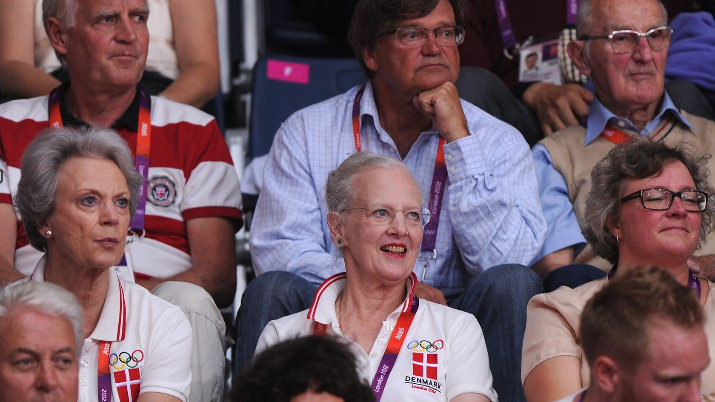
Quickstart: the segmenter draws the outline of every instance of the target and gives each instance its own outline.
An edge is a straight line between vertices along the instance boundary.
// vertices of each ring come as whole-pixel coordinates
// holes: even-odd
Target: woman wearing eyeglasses
[[[415,297],[414,291],[418,279],[412,272],[419,252],[424,228],[430,213],[423,209],[419,188],[414,178],[401,161],[368,153],[355,153],[327,177],[326,198],[329,212],[327,220],[332,240],[341,251],[345,264],[345,272],[328,278],[317,290],[312,305],[308,310],[269,322],[258,342],[257,353],[281,340],[309,334],[324,334],[338,337],[347,343],[356,357],[358,371],[363,379],[371,385],[378,401],[496,401],[485,342],[479,325],[473,315]],[[315,391],[320,391],[320,384],[315,384]]]
[[[590,375],[587,363],[582,355],[577,332],[583,307],[588,299],[605,284],[608,278],[639,266],[657,266],[669,272],[684,286],[690,287],[698,296],[706,316],[706,327],[711,359],[715,356],[715,301],[711,295],[712,283],[689,271],[688,260],[712,228],[713,208],[708,200],[710,189],[706,182],[708,172],[705,166],[706,157],[696,158],[681,148],[672,149],[661,143],[638,139],[633,143],[616,146],[592,171],[592,186],[586,206],[586,237],[596,253],[614,264],[606,278],[571,289],[563,287],[553,292],[535,296],[528,305],[526,330],[523,344],[522,377],[528,402],[557,400],[588,386]],[[659,373],[652,373],[650,386],[658,387],[669,396],[688,385],[689,373],[681,367],[663,367]],[[703,373],[701,393],[715,399],[715,368],[713,364]]]

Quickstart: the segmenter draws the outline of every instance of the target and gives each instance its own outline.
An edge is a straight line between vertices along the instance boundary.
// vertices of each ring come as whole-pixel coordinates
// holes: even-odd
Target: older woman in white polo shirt
[[[126,143],[110,129],[51,129],[37,137],[26,149],[21,166],[21,176],[14,202],[21,215],[28,238],[33,247],[46,252],[31,276],[31,280],[52,282],[74,293],[84,310],[83,334],[85,338],[80,352],[79,371],[79,401],[186,401],[189,396],[191,347],[191,328],[183,312],[177,307],[151,294],[141,286],[121,278],[114,267],[122,260],[129,221],[136,210],[143,177],[135,171],[132,155]]]
[[[313,333],[339,337],[347,343],[356,356],[358,370],[365,381],[370,382],[378,401],[496,401],[485,342],[478,322],[472,315],[416,297],[414,290],[418,282],[413,270],[420,248],[424,226],[429,218],[429,212],[423,208],[419,188],[411,174],[401,161],[368,153],[356,153],[348,158],[327,178],[326,195],[329,212],[327,219],[333,241],[341,250],[345,263],[345,272],[328,278],[318,289],[311,307],[307,310],[269,323],[258,341],[257,352],[280,340]]]

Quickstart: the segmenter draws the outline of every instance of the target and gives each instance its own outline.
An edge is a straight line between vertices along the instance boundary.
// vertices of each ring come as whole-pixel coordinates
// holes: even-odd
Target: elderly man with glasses
[[[588,118],[579,125],[569,127],[542,141],[533,148],[542,205],[548,224],[546,240],[532,267],[544,277],[546,290],[551,290],[562,284],[574,286],[604,274],[596,268],[606,269],[611,266],[605,260],[595,257],[581,233],[586,198],[591,187],[590,178],[592,168],[610,149],[632,137],[644,137],[669,144],[689,143],[701,153],[715,154],[714,122],[678,110],[664,88],[666,58],[673,30],[667,26],[667,12],[659,0],[581,0],[578,12],[577,39],[568,44],[568,53],[580,71],[591,78],[596,92],[596,98],[590,106]],[[709,271],[714,264],[715,241],[710,236],[699,252],[701,256],[692,258],[692,267]],[[715,172],[715,161],[711,158],[708,168]]]
[[[483,328],[499,398],[510,401],[524,400],[519,379],[520,350],[525,322],[525,307],[530,296],[543,290],[539,277],[523,265],[531,261],[541,245],[545,224],[538,202],[535,176],[528,146],[518,131],[461,99],[454,84],[459,74],[458,46],[463,40],[463,2],[458,0],[363,0],[357,4],[350,29],[351,45],[369,80],[341,95],[299,111],[283,123],[276,136],[264,172],[264,185],[259,196],[251,236],[251,252],[258,277],[250,284],[244,294],[238,316],[238,367],[252,355],[259,334],[268,321],[308,308],[318,284],[330,276],[344,270],[326,223],[325,183],[328,173],[354,152],[367,151],[403,160],[419,183],[423,200],[432,213],[414,270],[420,280],[416,291],[418,296],[475,314]],[[381,357],[383,350],[375,350],[373,354]]]

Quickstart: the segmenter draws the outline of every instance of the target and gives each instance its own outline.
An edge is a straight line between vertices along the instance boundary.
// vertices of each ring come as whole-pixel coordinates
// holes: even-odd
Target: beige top
[[[523,383],[528,374],[539,364],[548,359],[559,356],[573,356],[581,360],[581,386],[586,387],[590,384],[590,372],[587,362],[583,357],[577,332],[580,324],[580,315],[587,301],[599,290],[604,286],[608,279],[603,279],[590,282],[573,289],[565,287],[561,287],[553,292],[536,295],[530,301],[527,308],[527,321],[523,344],[521,376]],[[706,317],[705,330],[708,340],[708,345],[711,361],[715,363],[715,299],[713,295],[714,283],[709,283],[710,290],[703,308]],[[703,373],[701,392],[705,401],[715,401],[715,364],[711,363]]]
[[[169,0],[148,0],[150,15],[147,22],[150,38],[146,66],[147,70],[157,72],[168,78],[175,80],[180,74],[177,56],[175,50]],[[42,0],[35,0],[35,19],[34,24],[35,30],[34,34],[35,42],[34,46],[35,66],[49,73],[60,67],[60,63],[55,54],[45,33],[42,18]]]

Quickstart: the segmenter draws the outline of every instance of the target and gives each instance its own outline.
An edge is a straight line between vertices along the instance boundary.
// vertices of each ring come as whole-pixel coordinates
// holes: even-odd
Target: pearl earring
[[[46,234],[46,237],[49,238],[52,236],[52,231],[48,229],[45,234]]]

